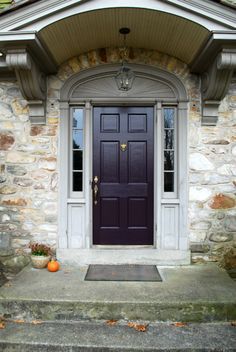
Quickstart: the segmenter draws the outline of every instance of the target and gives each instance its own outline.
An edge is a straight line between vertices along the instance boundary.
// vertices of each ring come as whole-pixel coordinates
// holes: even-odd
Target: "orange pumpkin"
[[[55,272],[59,270],[60,266],[57,260],[53,259],[50,261],[49,262],[47,266],[48,271],[53,272]]]

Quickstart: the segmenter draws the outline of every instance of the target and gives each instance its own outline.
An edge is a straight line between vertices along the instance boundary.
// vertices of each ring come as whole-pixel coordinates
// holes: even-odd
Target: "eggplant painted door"
[[[100,245],[153,245],[153,174],[154,170],[153,145],[154,136],[153,129],[153,107],[94,107],[93,114],[93,234],[93,244]]]

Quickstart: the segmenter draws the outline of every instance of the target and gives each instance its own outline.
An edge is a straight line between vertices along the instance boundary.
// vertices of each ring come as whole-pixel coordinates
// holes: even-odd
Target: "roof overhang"
[[[225,45],[235,46],[236,16],[236,11],[209,0],[132,0],[128,2],[124,0],[31,0],[18,2],[11,8],[0,13],[0,49],[3,53],[12,48],[26,48],[45,73],[54,73],[59,65],[72,57],[91,50],[107,47],[119,47],[123,42],[118,32],[119,28],[126,26],[132,29],[127,39],[127,45],[133,47],[156,50],[177,58],[189,65],[194,72],[205,70],[210,56],[215,54],[219,48]],[[1,58],[0,70],[4,70],[4,62]]]
[[[120,27],[131,27],[131,32],[126,40],[128,46],[160,51],[177,58],[187,64],[192,72],[201,74],[202,80],[203,114],[207,117],[205,122],[210,124],[215,121],[217,108],[225,93],[236,66],[236,11],[212,1],[208,0],[129,0],[66,0],[41,0],[25,2],[22,6],[16,6],[0,13],[0,50],[4,54],[0,59],[0,75],[14,71],[22,89],[23,94],[32,104],[32,114],[42,114],[42,102],[46,101],[45,84],[45,75],[57,72],[59,65],[72,57],[91,50],[107,47],[116,47],[122,45],[122,39],[118,33]],[[30,92],[27,88],[30,84],[34,88]]]

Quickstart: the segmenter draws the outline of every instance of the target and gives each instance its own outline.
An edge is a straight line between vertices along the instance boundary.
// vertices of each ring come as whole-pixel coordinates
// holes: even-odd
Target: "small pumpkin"
[[[60,267],[59,262],[55,259],[51,259],[48,264],[47,267],[48,271],[53,272],[54,272],[58,271]]]

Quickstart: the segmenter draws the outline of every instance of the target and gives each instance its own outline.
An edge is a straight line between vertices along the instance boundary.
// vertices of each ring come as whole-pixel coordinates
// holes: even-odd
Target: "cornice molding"
[[[30,55],[26,49],[13,49],[7,51],[6,56],[6,63],[10,70],[14,70],[23,96],[29,103],[29,113],[30,119],[32,123],[41,124],[45,124],[45,112],[46,90],[46,77],[44,73],[40,70],[38,66]]]
[[[222,99],[224,98],[227,93],[234,71],[236,68],[236,49],[223,49],[215,58],[214,62],[210,66],[207,71],[201,75],[202,105],[202,125],[215,125],[217,121],[218,117],[218,108]]]
[[[136,7],[157,10],[172,13],[175,7],[178,12],[177,16],[181,16],[181,10],[182,12],[182,17],[195,21],[197,23],[201,23],[201,17],[206,26],[211,21],[222,28],[231,29],[236,28],[235,24],[236,20],[236,13],[231,9],[208,0],[167,0],[151,1],[131,0],[128,2],[124,0],[100,0],[95,1],[81,0],[48,0],[44,1],[36,2],[25,7],[16,9],[15,11],[5,11],[5,17],[2,13],[1,19],[0,30],[12,30],[28,28],[34,28],[38,30],[42,29],[44,26],[64,18],[65,17],[79,13],[101,9],[116,7]],[[42,26],[36,26],[39,21],[42,21]],[[51,16],[53,18],[49,21],[45,21]],[[213,28],[208,29],[213,30]]]

